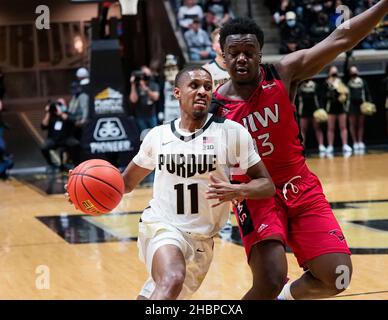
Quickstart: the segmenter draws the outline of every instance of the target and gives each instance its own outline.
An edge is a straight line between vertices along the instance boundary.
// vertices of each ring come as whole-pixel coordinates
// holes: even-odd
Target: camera
[[[136,77],[135,78],[135,83],[139,84],[140,80],[149,81],[150,79],[150,77],[144,73],[142,72],[144,71],[138,70],[134,70],[136,71],[132,72],[132,76]]]
[[[49,113],[52,115],[56,115],[58,111],[57,107],[57,103],[55,102],[50,102],[49,105]]]

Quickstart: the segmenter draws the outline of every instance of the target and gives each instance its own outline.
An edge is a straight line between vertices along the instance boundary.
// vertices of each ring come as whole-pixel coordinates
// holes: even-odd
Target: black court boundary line
[[[96,243],[102,244],[104,243],[127,242],[137,241],[137,237],[133,237],[119,238],[107,230],[104,229],[99,226],[92,223],[86,220],[85,221],[90,224],[95,228],[101,230],[102,232],[110,234],[112,238],[108,240],[99,238],[94,240],[95,241],[83,242],[71,242],[69,241],[59,233],[52,229],[49,225],[44,222],[45,218],[59,218],[61,217],[56,215],[54,216],[36,216],[35,218],[47,228],[56,234],[57,236],[65,241],[65,243],[73,245],[82,245]],[[85,216],[89,217],[91,216],[86,214],[84,215],[70,215],[68,216],[74,219],[85,217]]]
[[[383,293],[388,293],[388,290],[384,291],[380,291],[370,292],[359,293],[343,295],[339,295],[334,297],[335,298],[347,297],[356,296],[367,295]]]
[[[33,184],[33,183],[26,180],[21,179],[17,177],[12,177],[11,175],[10,179],[14,179],[30,189],[36,192],[42,196],[45,197],[57,197],[63,195],[65,194],[63,193],[57,193],[49,194],[45,191],[39,187]]]

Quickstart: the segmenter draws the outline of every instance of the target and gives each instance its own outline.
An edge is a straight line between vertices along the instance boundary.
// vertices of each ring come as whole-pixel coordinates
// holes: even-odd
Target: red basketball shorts
[[[240,228],[240,232],[248,258],[253,245],[263,240],[276,239],[288,245],[293,251],[301,267],[305,267],[306,262],[324,254],[333,253],[342,253],[351,254],[345,238],[329,204],[323,193],[322,185],[316,175],[311,172],[306,166],[299,174],[293,177],[286,183],[276,187],[276,194],[273,199],[257,200],[245,200],[234,210]]]

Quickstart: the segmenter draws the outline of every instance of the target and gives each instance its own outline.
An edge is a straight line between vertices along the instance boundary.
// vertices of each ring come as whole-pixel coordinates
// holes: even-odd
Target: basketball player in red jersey
[[[388,12],[388,0],[382,0],[368,10],[344,23],[325,39],[310,49],[301,50],[287,55],[274,65],[261,65],[263,41],[263,32],[253,21],[247,18],[234,19],[222,28],[220,38],[221,47],[231,80],[218,88],[214,95],[212,112],[243,124],[249,131],[277,188],[277,193],[272,200],[244,200],[237,205],[235,211],[239,225],[249,264],[253,274],[253,285],[243,298],[248,299],[274,299],[279,295],[279,299],[302,299],[323,298],[333,296],[343,291],[349,283],[352,270],[350,252],[343,234],[323,193],[321,183],[306,165],[296,117],[296,109],[293,103],[297,87],[300,82],[314,76],[341,53],[350,50],[371,31]],[[291,283],[284,285],[287,273],[287,264],[284,245],[291,247],[299,263],[306,271],[302,277]],[[345,276],[341,286],[340,275]],[[218,192],[218,196],[222,199],[222,193]]]

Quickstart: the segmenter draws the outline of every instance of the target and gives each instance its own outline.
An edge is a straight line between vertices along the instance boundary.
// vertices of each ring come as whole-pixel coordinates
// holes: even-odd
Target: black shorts
[[[316,107],[310,106],[299,107],[299,117],[302,118],[313,118],[313,113],[318,109],[314,108]]]
[[[334,102],[328,104],[327,108],[326,110],[328,114],[333,115],[337,115],[341,114],[346,113],[346,109],[344,104],[338,101],[334,101]]]
[[[362,100],[351,100],[349,106],[349,114],[356,115],[360,115],[361,113],[361,109],[360,107],[363,102]]]

